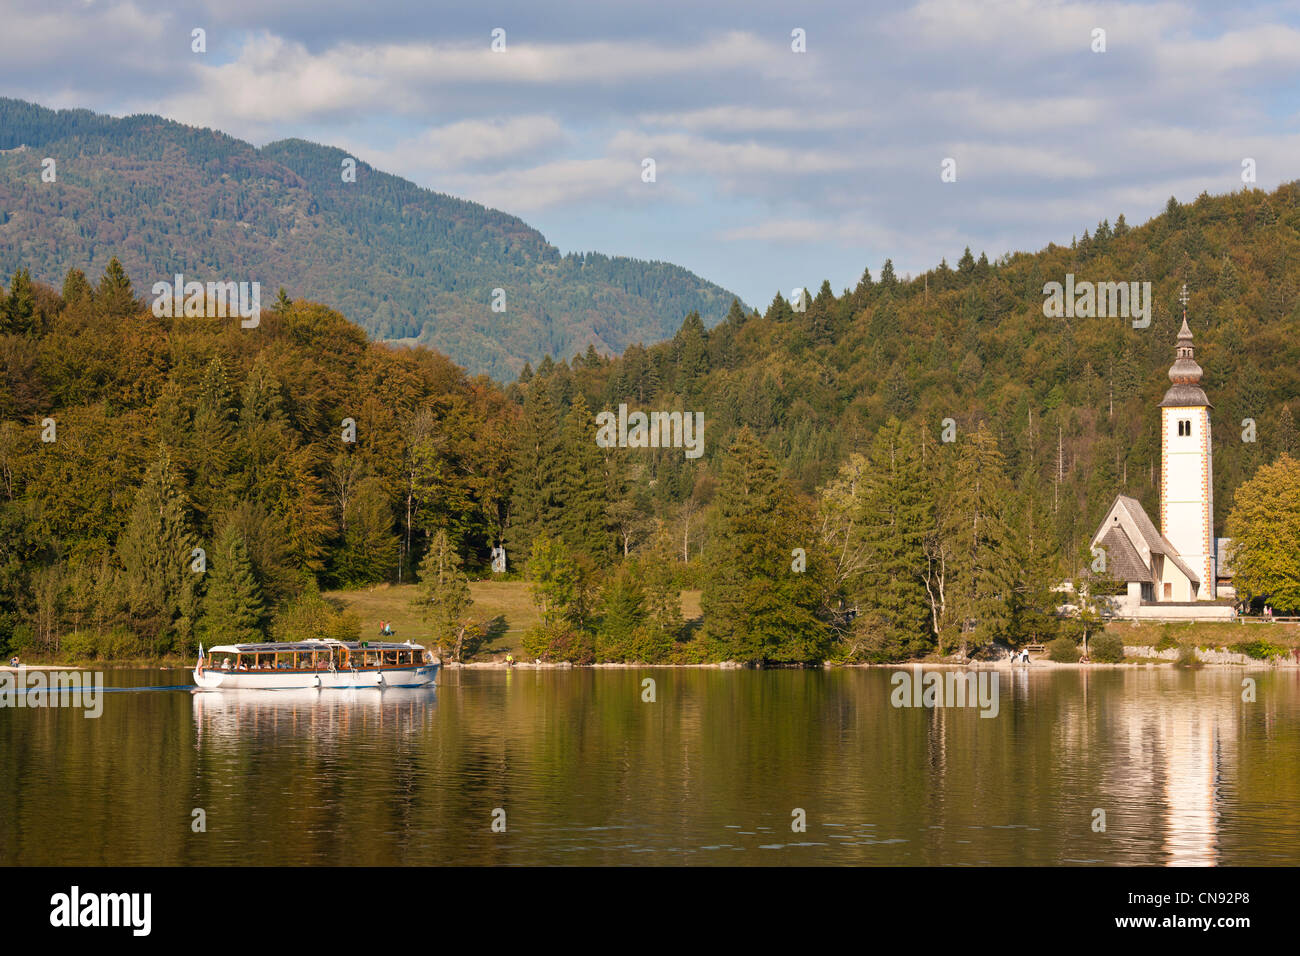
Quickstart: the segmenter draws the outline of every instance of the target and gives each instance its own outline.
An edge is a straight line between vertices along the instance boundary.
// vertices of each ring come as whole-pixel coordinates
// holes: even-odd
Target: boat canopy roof
[[[220,653],[283,653],[320,651],[338,647],[354,650],[425,650],[423,646],[412,642],[396,643],[371,641],[365,642],[342,642],[330,639],[299,642],[277,642],[250,644],[218,645],[207,649],[207,654]]]

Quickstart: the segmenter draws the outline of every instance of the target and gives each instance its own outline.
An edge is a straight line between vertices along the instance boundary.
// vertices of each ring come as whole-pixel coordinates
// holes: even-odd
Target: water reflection
[[[657,701],[645,703],[639,671],[448,671],[434,689],[109,693],[100,720],[54,709],[0,711],[0,864],[565,864],[839,865],[1279,864],[1300,862],[1300,671],[1248,671],[1258,682],[1258,702],[1241,701],[1242,671],[1142,667],[1101,670],[1002,669],[998,717],[982,718],[976,708],[893,708],[889,669],[810,671],[655,671]],[[175,675],[121,672],[107,676],[113,686],[170,685]],[[207,833],[190,831],[192,808],[206,810]],[[506,810],[508,830],[490,829],[495,808]],[[795,809],[804,811],[806,830],[791,828]],[[1104,832],[1092,826],[1098,809],[1107,814]]]
[[[319,741],[355,735],[413,735],[423,732],[437,703],[436,690],[433,685],[417,688],[321,690],[317,689],[194,691],[192,708],[196,746],[242,743],[250,739],[308,738]]]

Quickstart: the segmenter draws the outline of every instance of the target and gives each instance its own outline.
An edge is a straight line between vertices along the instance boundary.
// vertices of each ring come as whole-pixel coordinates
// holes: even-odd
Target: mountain
[[[594,346],[599,353],[619,353],[634,342],[659,340],[674,334],[686,314],[697,311],[708,326],[720,321],[734,295],[676,265],[592,253],[561,255],[540,233],[516,217],[426,189],[357,161],[355,182],[343,182],[344,151],[299,140],[276,141],[260,149],[217,131],[194,128],[155,116],[108,117],[83,110],[54,111],[16,99],[0,101],[0,275],[29,267],[34,279],[58,285],[70,267],[96,274],[116,254],[141,291],[178,273],[204,281],[260,281],[267,303],[282,285],[292,297],[329,302],[377,339],[430,345],[467,367],[505,381],[544,355],[571,356]],[[43,159],[54,159],[55,182],[42,181]],[[503,289],[505,311],[492,311],[495,289]]]

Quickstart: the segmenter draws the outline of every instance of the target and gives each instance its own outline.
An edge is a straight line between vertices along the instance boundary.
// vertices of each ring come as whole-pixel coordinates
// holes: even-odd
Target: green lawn
[[[1290,647],[1300,645],[1300,627],[1294,624],[1247,621],[1246,623],[1228,622],[1201,622],[1151,623],[1111,622],[1106,629],[1122,637],[1125,643],[1134,646],[1146,645],[1155,646],[1165,634],[1182,643],[1206,647],[1228,647],[1241,642],[1265,640],[1273,644]]]
[[[478,656],[479,660],[502,657],[508,652],[520,657],[523,634],[538,622],[539,616],[525,581],[486,581],[470,582],[475,615],[489,624],[492,636]],[[418,642],[428,638],[429,632],[412,604],[416,591],[415,585],[385,585],[363,589],[325,592],[325,598],[337,600],[360,616],[362,640],[377,636],[381,619],[391,623],[398,639],[412,639]],[[699,590],[689,590],[682,593],[683,617],[689,622],[701,617]]]

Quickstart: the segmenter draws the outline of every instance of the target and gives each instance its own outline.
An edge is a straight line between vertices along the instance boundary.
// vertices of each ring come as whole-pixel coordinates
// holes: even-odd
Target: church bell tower
[[[1186,315],[1187,292],[1184,285],[1182,297],[1184,309],[1175,360],[1168,373],[1172,384],[1160,404],[1162,469],[1160,507],[1161,533],[1176,549],[1184,563],[1201,578],[1196,600],[1214,600],[1216,596],[1213,527],[1213,487],[1210,415],[1211,406],[1200,384],[1203,369],[1194,361],[1192,338]]]

